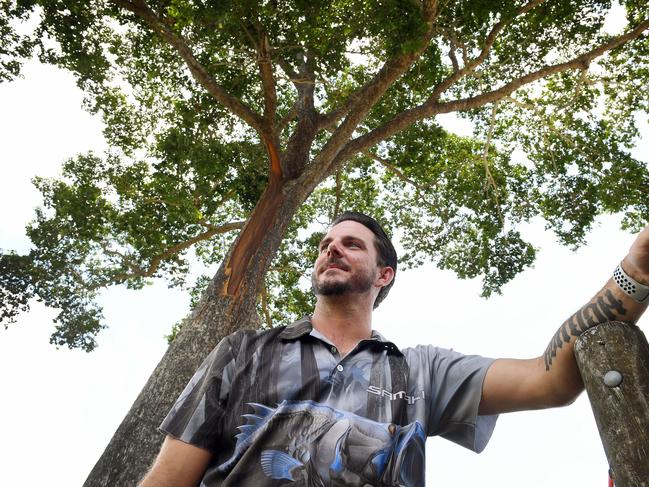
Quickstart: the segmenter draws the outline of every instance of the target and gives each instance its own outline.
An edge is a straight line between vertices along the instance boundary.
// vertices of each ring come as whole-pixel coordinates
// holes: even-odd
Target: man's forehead
[[[344,237],[353,237],[360,238],[367,241],[373,241],[374,235],[372,231],[364,225],[358,222],[351,220],[344,220],[331,227],[323,238],[324,241],[329,238]]]

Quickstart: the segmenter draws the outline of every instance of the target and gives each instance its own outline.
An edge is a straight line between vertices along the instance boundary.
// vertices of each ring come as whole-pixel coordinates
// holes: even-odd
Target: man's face
[[[331,228],[319,245],[319,255],[315,263],[312,278],[312,288],[315,295],[341,295],[349,292],[354,293],[364,293],[372,289],[379,273],[379,268],[377,264],[377,254],[374,242],[374,234],[365,226],[357,222],[348,220],[340,223]]]

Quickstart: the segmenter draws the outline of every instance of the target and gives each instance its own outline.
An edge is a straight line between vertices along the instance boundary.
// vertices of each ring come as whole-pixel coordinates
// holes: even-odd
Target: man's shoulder
[[[400,349],[402,353],[407,359],[433,361],[441,359],[457,359],[467,356],[450,348],[445,348],[430,344],[417,344],[417,345],[406,347]]]
[[[232,349],[236,351],[240,350],[242,346],[247,348],[251,346],[254,347],[262,345],[277,338],[287,327],[286,324],[274,327],[261,329],[247,328],[238,330],[225,337],[221,343],[226,343]]]
[[[457,351],[452,348],[448,348],[427,344],[422,344],[411,347],[400,349],[410,367],[432,367],[436,369],[442,369],[451,368],[456,369],[467,368],[471,369],[476,368],[480,369],[487,368],[495,359],[476,354],[467,354]]]

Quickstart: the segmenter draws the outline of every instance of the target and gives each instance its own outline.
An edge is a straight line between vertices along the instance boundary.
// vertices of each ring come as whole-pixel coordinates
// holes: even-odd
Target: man
[[[564,405],[573,402],[583,387],[573,354],[573,342],[583,331],[604,321],[621,320],[635,324],[649,301],[649,227],[640,233],[615,275],[591,300],[561,326],[543,355],[529,360],[500,359],[495,361],[428,346],[400,350],[371,328],[372,311],[386,295],[394,281],[397,265],[396,253],[388,237],[375,220],[358,213],[345,213],[336,219],[320,244],[311,283],[318,301],[312,316],[291,325],[261,332],[238,332],[223,340],[206,359],[179,398],[160,428],[168,434],[158,457],[141,486],[286,485],[329,486],[424,485],[424,445],[426,436],[440,435],[478,452],[486,446],[499,413]]]

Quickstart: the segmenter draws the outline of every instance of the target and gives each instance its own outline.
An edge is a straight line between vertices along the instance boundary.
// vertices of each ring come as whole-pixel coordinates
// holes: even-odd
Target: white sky
[[[89,354],[77,350],[57,349],[48,343],[54,312],[38,304],[7,331],[0,330],[0,415],[3,419],[3,433],[0,437],[0,485],[80,486],[166,348],[163,336],[187,312],[188,298],[160,283],[138,292],[114,287],[103,294],[101,301],[109,328],[99,335],[99,349]],[[605,217],[589,237],[589,245],[575,253],[558,246],[540,223],[527,226],[524,231],[541,250],[536,265],[505,286],[503,295],[487,300],[479,298],[480,282],[461,280],[430,265],[399,275],[390,296],[375,313],[375,327],[400,346],[429,343],[487,356],[527,358],[541,354],[557,327],[603,285],[634,239],[619,230],[619,218]],[[441,439],[428,440],[427,485],[446,486],[606,486],[607,465],[587,398],[583,395],[568,408],[502,415],[489,447],[479,456]],[[52,68],[28,64],[24,79],[0,86],[0,167],[0,248],[24,251],[30,246],[23,229],[41,200],[29,180],[35,175],[56,175],[63,159],[91,149],[102,152],[101,121],[80,110],[81,96],[70,76]],[[646,148],[638,157],[648,160]]]

